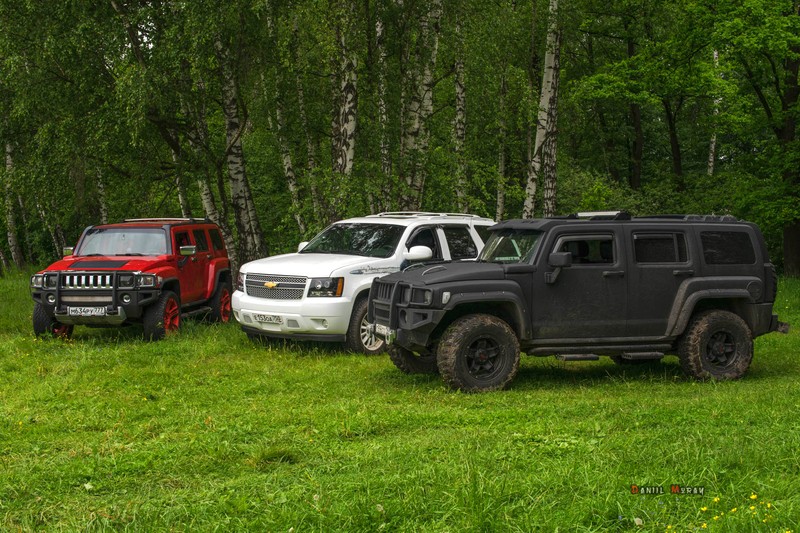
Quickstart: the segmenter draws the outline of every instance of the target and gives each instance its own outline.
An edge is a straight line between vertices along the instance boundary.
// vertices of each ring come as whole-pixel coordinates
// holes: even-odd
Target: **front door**
[[[567,345],[573,343],[577,346],[592,343],[592,339],[602,339],[605,344],[624,337],[626,333],[627,295],[626,266],[619,240],[620,236],[617,227],[600,230],[557,234],[549,240],[540,263],[544,265],[536,275],[539,285],[534,291],[534,299],[532,303],[533,335],[535,341],[548,340]],[[552,252],[571,252],[573,265],[561,269],[553,283],[547,283],[545,273],[555,269],[547,266],[547,256]]]

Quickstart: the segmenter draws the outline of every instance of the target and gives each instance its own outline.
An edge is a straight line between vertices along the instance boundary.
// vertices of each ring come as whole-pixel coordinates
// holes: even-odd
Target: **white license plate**
[[[282,316],[278,315],[274,315],[254,314],[253,317],[258,322],[272,324],[282,324],[283,322]]]
[[[390,328],[381,324],[375,324],[375,332],[379,335],[385,338],[389,336],[391,332]]]
[[[99,316],[106,316],[106,307],[68,307],[68,314],[71,316],[80,316],[84,317]]]

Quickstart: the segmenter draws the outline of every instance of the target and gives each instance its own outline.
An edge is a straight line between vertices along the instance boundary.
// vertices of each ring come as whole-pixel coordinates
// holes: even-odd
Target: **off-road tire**
[[[211,310],[208,316],[208,320],[212,322],[228,323],[231,319],[232,315],[231,300],[231,285],[229,281],[220,281],[210,301]]]
[[[394,344],[387,347],[387,351],[390,359],[396,367],[406,374],[438,374],[439,372],[436,359],[436,355],[432,354],[428,355],[420,355]]]
[[[346,348],[352,352],[363,353],[367,355],[375,355],[381,353],[385,350],[385,342],[374,334],[369,332],[368,327],[369,324],[366,319],[368,307],[368,298],[362,297],[357,300],[354,306],[346,336]]]
[[[752,360],[753,352],[752,333],[742,318],[732,312],[719,310],[708,310],[693,317],[679,345],[679,357],[683,371],[689,376],[697,380],[714,380],[721,381],[738,379],[746,373]]]
[[[150,340],[155,341],[163,339],[166,335],[180,330],[181,314],[180,301],[177,295],[171,291],[163,291],[157,302],[144,310],[143,321],[144,336],[145,340]]]
[[[437,353],[437,364],[444,380],[451,388],[467,392],[483,392],[503,389],[512,381],[518,371],[520,359],[520,349],[518,340],[514,331],[506,322],[495,316],[483,314],[472,314],[457,319],[446,329],[440,341]]]
[[[68,339],[72,336],[74,325],[64,324],[60,323],[54,318],[47,314],[42,304],[36,303],[34,307],[32,320],[34,333],[37,337],[49,335],[64,339]]]

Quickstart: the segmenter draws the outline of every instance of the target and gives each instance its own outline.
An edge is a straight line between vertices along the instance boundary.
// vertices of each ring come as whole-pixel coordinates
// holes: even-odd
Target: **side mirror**
[[[63,256],[69,256],[73,255],[74,251],[74,247],[64,247],[62,250]]]
[[[408,251],[403,253],[404,258],[410,261],[423,261],[431,259],[433,256],[433,252],[429,247],[425,246],[412,246]]]
[[[560,273],[562,268],[566,268],[572,266],[572,254],[569,252],[553,252],[548,257],[548,264],[550,267],[554,267],[554,271],[545,273],[545,280],[547,284],[551,284],[555,283]]]
[[[569,252],[554,252],[549,255],[548,260],[548,265],[552,267],[561,268],[568,267],[572,266],[572,254]]]
[[[298,244],[297,252],[299,252],[303,250],[309,243],[309,241],[304,241]]]
[[[194,245],[186,245],[180,247],[180,251],[179,252],[181,256],[191,256],[196,254],[197,247]]]

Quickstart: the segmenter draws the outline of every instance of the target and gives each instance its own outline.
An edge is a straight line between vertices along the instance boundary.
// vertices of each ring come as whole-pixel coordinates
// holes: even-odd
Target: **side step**
[[[653,360],[662,359],[666,354],[659,352],[624,352],[621,356],[622,359],[627,360]]]
[[[559,354],[555,356],[557,360],[564,361],[594,361],[599,360],[599,356],[595,354]]]
[[[180,317],[184,318],[204,314],[210,313],[212,309],[210,306],[204,306],[202,307],[194,308],[190,310],[183,312]]]

